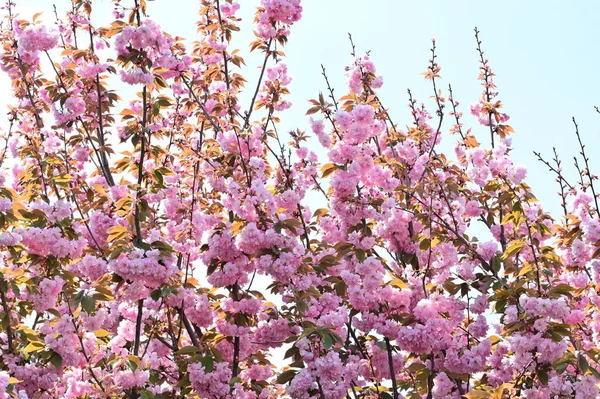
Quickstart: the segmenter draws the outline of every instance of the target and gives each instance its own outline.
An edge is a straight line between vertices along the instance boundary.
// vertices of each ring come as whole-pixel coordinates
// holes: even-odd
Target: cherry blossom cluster
[[[232,0],[200,0],[197,41],[189,45],[148,18],[152,4],[142,0],[114,0],[113,20],[101,27],[92,21],[103,20],[90,0],[74,0],[65,18],[57,16],[58,29],[14,18],[17,8],[8,1],[0,35],[4,48],[0,64],[12,81],[13,95],[8,125],[0,141],[0,289],[0,399],[103,398],[329,399],[594,398],[600,396],[600,208],[585,146],[575,123],[581,150],[575,165],[579,180],[570,181],[556,152],[552,162],[541,159],[557,177],[563,215],[549,215],[527,184],[527,169],[512,160],[512,129],[476,31],[482,93],[464,116],[451,91],[442,90],[435,41],[425,75],[434,93],[422,104],[409,92],[406,120],[383,104],[383,78],[377,74],[374,55],[359,55],[351,41],[351,64],[345,68],[347,91],[338,97],[325,72],[322,93],[310,100],[304,127],[283,133],[283,111],[303,107],[288,100],[294,85],[281,50],[303,13],[300,0],[261,0],[257,9],[250,49],[262,57],[258,80],[249,83],[244,76],[246,62],[231,44],[244,8]],[[134,85],[135,96],[117,93],[124,83]],[[449,143],[453,150],[446,154],[440,143]]]

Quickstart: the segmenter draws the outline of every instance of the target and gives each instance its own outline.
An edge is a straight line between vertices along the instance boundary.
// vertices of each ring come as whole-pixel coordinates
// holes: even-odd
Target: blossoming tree
[[[434,109],[428,110],[409,95],[409,123],[402,127],[381,102],[377,90],[384,84],[369,56],[355,56],[347,70],[349,91],[338,99],[325,76],[325,92],[309,104],[307,121],[328,159],[321,159],[308,146],[309,134],[301,129],[282,135],[279,113],[288,108],[289,78],[281,49],[302,12],[299,0],[263,0],[256,12],[252,50],[265,56],[257,83],[244,80],[245,62],[229,44],[238,27],[237,4],[227,0],[200,0],[197,42],[190,48],[146,17],[146,0],[116,0],[112,23],[102,27],[91,25],[92,0],[72,0],[72,10],[53,27],[19,19],[10,0],[1,33],[1,67],[11,77],[14,100],[5,123],[1,164],[13,172],[0,174],[0,398],[378,398],[595,398],[599,396],[600,284],[600,212],[584,144],[577,164],[582,180],[572,183],[563,176],[559,158],[543,162],[557,175],[564,214],[555,219],[544,211],[524,180],[526,171],[509,159],[512,133],[476,30],[483,95],[469,108],[480,124],[473,130],[464,127],[459,103],[441,87],[434,42],[425,78],[432,82]],[[138,96],[126,102],[114,88],[116,79],[133,86]],[[456,142],[454,154],[443,154],[437,145],[444,134]],[[257,279],[270,284],[266,292],[255,289]],[[487,232],[489,239],[480,242],[472,231]]]

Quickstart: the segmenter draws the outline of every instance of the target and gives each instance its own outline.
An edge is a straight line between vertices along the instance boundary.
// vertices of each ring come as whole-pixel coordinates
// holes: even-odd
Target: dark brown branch
[[[390,343],[389,338],[385,337],[385,341],[388,355],[388,360],[390,373],[391,377],[393,394],[394,399],[398,399],[399,398],[397,385],[396,379],[393,362],[392,348]]]
[[[136,321],[135,333],[135,337],[133,353],[136,356],[138,356],[141,337],[141,330],[143,310],[143,306],[144,300],[140,299],[138,302],[137,316]]]
[[[589,159],[586,155],[585,150],[585,146],[582,142],[577,123],[574,117],[572,118],[575,128],[575,132],[577,137],[580,148],[580,153],[582,156],[585,164],[585,168],[584,172],[587,176],[589,181],[590,188],[594,199],[596,211],[597,211],[597,215],[600,215],[600,208],[594,186],[593,180],[594,180],[588,163]]]
[[[430,356],[431,365],[431,369],[427,378],[427,384],[428,390],[427,395],[427,399],[432,399],[433,395],[434,381],[434,372],[435,368],[434,363],[434,357],[433,352]]]
[[[336,112],[338,109],[338,105],[334,95],[334,90],[330,84],[329,80],[326,74],[326,70],[323,64],[321,64],[322,71],[322,75],[323,75],[329,92],[329,96],[333,102],[334,108],[335,106]]]
[[[250,124],[250,118],[252,113],[254,109],[254,105],[259,91],[261,86],[263,77],[266,70],[266,65],[271,54],[270,49],[273,39],[270,39],[268,43],[267,48],[265,51],[265,56],[260,74],[255,91],[252,98],[250,105],[246,113],[244,124],[242,130],[243,132]]]
[[[491,79],[492,75],[489,68],[488,61],[484,57],[484,53],[481,47],[482,42],[479,37],[479,31],[477,27],[474,28],[477,45],[477,50],[480,57],[480,68],[483,74],[484,86],[484,92],[485,100],[488,104],[495,95],[491,90]],[[492,111],[488,109],[488,119],[490,132],[491,142],[491,147],[494,148],[494,135],[495,131],[492,122]]]
[[[457,130],[456,130],[464,141],[466,137],[462,130],[462,125],[460,121],[459,113],[457,111],[457,104],[454,100],[453,94],[452,87],[453,86],[449,85],[449,101],[451,104],[453,109],[452,114],[455,118]]]
[[[181,78],[184,83],[189,90],[189,91],[197,105],[199,106],[207,120],[210,122],[215,132],[220,132],[221,128],[220,127],[207,111],[203,104],[198,98],[196,94],[194,93],[193,88],[191,82],[187,80],[185,76],[181,75]]]
[[[200,348],[201,346],[200,342],[196,336],[195,331],[194,331],[192,326],[184,312],[183,308],[183,304],[182,303],[182,307],[179,308],[179,311],[180,317],[187,332],[194,346]]]

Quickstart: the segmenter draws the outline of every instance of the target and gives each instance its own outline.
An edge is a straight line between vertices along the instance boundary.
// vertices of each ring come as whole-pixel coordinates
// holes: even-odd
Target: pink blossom
[[[239,3],[235,2],[234,2],[230,4],[228,3],[223,3],[221,6],[221,12],[226,16],[233,16],[240,7]]]
[[[9,379],[9,374],[5,371],[0,371],[0,394],[3,395],[6,393],[6,389],[8,385]]]
[[[154,76],[150,73],[144,72],[142,69],[138,68],[133,71],[129,72],[130,71],[120,71],[120,75],[123,82],[131,85],[140,84],[149,85],[154,82]]]
[[[42,51],[47,51],[55,47],[58,43],[58,35],[54,32],[48,31],[45,25],[30,25],[18,35],[18,42],[17,42],[19,54],[27,60],[32,60],[37,59],[37,54]]]
[[[193,387],[200,397],[226,397],[229,392],[229,381],[231,377],[231,371],[227,363],[217,363],[212,371],[207,371],[203,365],[199,363],[193,363],[188,365],[188,370],[192,387]]]
[[[300,5],[300,0],[261,0],[261,4],[264,8],[268,17],[274,20],[290,25],[298,21],[301,17],[302,8]]]

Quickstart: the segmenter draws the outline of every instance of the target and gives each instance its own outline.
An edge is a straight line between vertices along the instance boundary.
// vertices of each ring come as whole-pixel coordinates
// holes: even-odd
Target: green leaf
[[[506,259],[520,252],[525,245],[525,242],[520,240],[514,240],[510,242],[503,255],[502,254],[502,259]]]
[[[152,110],[152,116],[156,116],[160,114],[160,104],[157,102],[156,101],[153,105]]]
[[[214,368],[214,359],[211,357],[205,357],[201,360],[201,364],[204,366],[205,372],[210,373]]]
[[[324,335],[323,340],[323,344],[325,349],[327,350],[331,348],[333,346],[334,340],[330,333],[328,333]]]
[[[580,354],[578,358],[578,364],[583,374],[585,374],[589,368],[589,364],[587,360],[584,355]]]
[[[155,397],[153,393],[149,391],[142,391],[140,397],[141,395],[141,399],[155,399]]]
[[[199,350],[200,349],[194,346],[186,346],[177,351],[176,354],[188,354],[197,353]]]
[[[415,373],[426,368],[426,367],[424,364],[420,363],[412,363],[408,368],[409,371],[414,374]]]
[[[45,345],[43,342],[37,341],[33,341],[35,342],[31,342],[22,350],[27,353],[33,352],[37,352],[42,350],[45,349]]]
[[[561,374],[566,370],[569,365],[569,363],[561,363],[555,367],[555,371],[559,374]]]
[[[492,259],[492,263],[491,265],[492,269],[495,273],[499,273],[499,272],[501,268],[501,258],[495,255]]]
[[[126,362],[132,371],[135,371],[142,366],[141,360],[136,356],[134,355],[130,355],[125,359],[127,359]]]
[[[340,297],[344,297],[347,291],[348,286],[347,285],[344,281],[340,281],[340,282],[336,284],[335,288],[336,292]]]
[[[155,289],[155,290],[151,292],[150,296],[152,300],[157,301],[160,299],[161,293],[160,289]]]
[[[296,346],[292,346],[285,352],[284,359],[285,359],[294,357],[299,351],[299,350]]]
[[[53,352],[49,360],[55,367],[60,368],[61,365],[63,360],[61,356],[58,353],[54,352]]]
[[[544,370],[539,370],[537,373],[537,375],[542,384],[547,385],[548,383],[548,373]]]
[[[294,378],[297,373],[295,370],[290,369],[283,372],[278,376],[276,382],[279,384],[284,384],[289,382]]]
[[[87,295],[82,297],[81,304],[82,308],[86,313],[90,314],[95,310],[96,300],[92,297]]]
[[[366,255],[364,251],[360,249],[357,249],[355,252],[356,257],[361,263],[365,261],[366,259]]]

